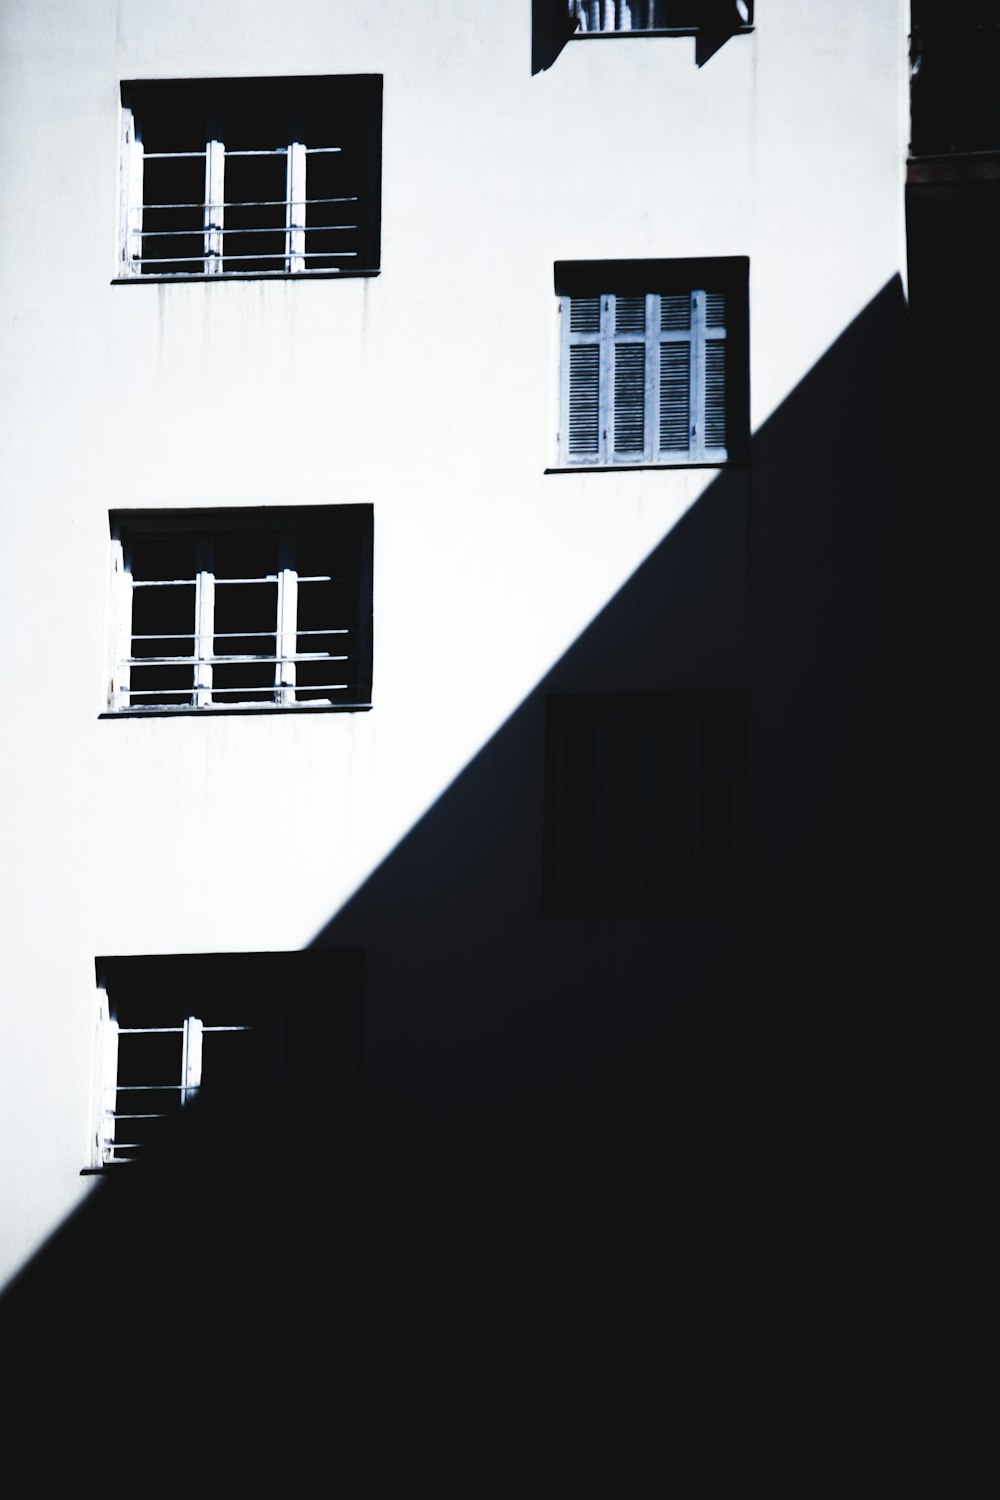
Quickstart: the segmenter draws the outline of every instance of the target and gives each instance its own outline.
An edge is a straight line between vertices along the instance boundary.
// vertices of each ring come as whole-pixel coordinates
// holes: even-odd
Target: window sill
[[[371,702],[330,704],[324,703],[299,703],[291,705],[266,704],[200,708],[187,706],[148,708],[134,708],[104,711],[97,716],[100,720],[139,719],[174,717],[203,718],[208,717],[238,717],[252,715],[272,715],[369,712],[372,707]]]
[[[599,30],[583,32],[577,30],[569,36],[569,41],[584,41],[634,39],[661,37],[698,36],[710,30],[706,25],[673,28],[641,28],[609,31]],[[726,36],[732,36],[753,33],[755,25],[747,24],[727,29]]]
[[[635,472],[651,470],[663,472],[688,469],[711,469],[715,470],[728,469],[739,466],[732,458],[724,461],[696,460],[667,463],[646,462],[631,464],[583,464],[568,466],[554,466],[546,467],[543,472],[547,475],[570,474],[583,474]]]
[[[380,267],[362,269],[292,272],[277,271],[265,272],[193,273],[153,274],[113,277],[110,285],[217,283],[240,281],[315,281],[327,279],[352,279],[376,277],[380,275]]]

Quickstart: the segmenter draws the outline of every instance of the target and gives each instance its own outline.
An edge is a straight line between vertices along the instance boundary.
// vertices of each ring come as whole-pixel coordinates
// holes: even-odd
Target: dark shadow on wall
[[[869,1351],[856,1388],[882,1375],[893,1331],[884,1303],[892,1271],[893,1165],[898,1093],[893,1045],[896,871],[893,552],[902,296],[894,280],[869,305],[752,440],[749,464],[722,473],[313,944],[316,950],[364,952],[364,1155],[301,1173],[139,1167],[97,1189],[26,1268],[4,1298],[5,1344],[33,1380],[74,1386],[91,1366],[95,1344],[121,1349],[111,1384],[129,1402],[139,1374],[166,1389],[215,1393],[225,1411],[283,1410],[313,1399],[310,1350],[325,1350],[324,1389],[359,1403],[385,1366],[412,1379],[429,1402],[451,1386],[517,1379],[524,1390],[665,1379],[674,1389],[716,1391],[720,1368],[746,1403],[802,1399],[803,1381],[837,1381],[861,1342]],[[653,690],[737,689],[747,706],[742,895],[736,911],[549,917],[542,912],[546,701],[549,695]],[[196,1328],[195,1363],[174,1330]]]
[[[532,42],[531,73],[535,75],[551,67],[576,30],[570,19],[568,4],[560,4],[558,0],[532,0]]]

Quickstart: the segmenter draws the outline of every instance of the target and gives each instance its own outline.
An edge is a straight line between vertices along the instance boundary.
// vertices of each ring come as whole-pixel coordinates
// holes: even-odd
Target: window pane
[[[275,533],[248,534],[222,532],[215,538],[213,546],[213,570],[217,579],[262,578],[276,574],[278,569],[278,537]]]
[[[204,155],[174,159],[145,159],[143,173],[142,270],[150,274],[201,273],[204,269],[204,216],[206,168]]]
[[[306,212],[306,248],[308,269],[350,268],[358,260],[362,249],[363,202],[365,194],[365,182],[357,161],[345,152],[307,154],[306,161]]]
[[[726,443],[726,342],[719,340],[708,340],[705,350],[705,444],[707,448],[724,448]]]
[[[297,666],[297,699],[304,701],[351,699],[359,684],[357,625],[360,590],[359,580],[349,575],[333,574],[329,582],[299,582],[297,651],[301,653],[320,653],[319,659],[312,662],[299,662]],[[329,560],[314,558],[311,565],[331,566]]]
[[[225,155],[225,211],[223,245],[224,270],[234,272],[284,271],[285,267],[286,241],[287,162],[285,154],[246,157]]]
[[[690,344],[686,341],[660,344],[660,396],[659,411],[661,451],[686,452],[689,446],[690,392]]]
[[[575,297],[570,300],[570,328],[572,332],[589,332],[598,333],[600,329],[600,307],[601,299],[598,295],[590,297]]]
[[[618,296],[615,300],[615,331],[641,333],[645,331],[645,296]]]
[[[573,456],[596,455],[598,451],[600,350],[597,344],[571,346],[569,352],[569,451]]]
[[[733,886],[733,791],[731,777],[720,772],[702,777],[699,838],[699,896],[709,902],[724,900],[731,894]]]
[[[594,719],[567,719],[562,728],[562,770],[565,774],[594,772],[596,763],[596,725]]]
[[[141,587],[133,588],[131,653],[134,658],[192,657],[194,648],[195,612],[195,586],[190,585]],[[189,701],[193,686],[193,669],[181,663],[169,663],[149,667],[133,664],[131,668],[130,693],[132,707],[182,706]],[[163,556],[159,561],[164,572],[179,562],[184,568],[193,563],[193,555],[189,558]]]
[[[612,777],[607,784],[607,898],[611,906],[635,906],[641,894],[641,793],[639,777]]]
[[[643,344],[616,344],[614,352],[615,392],[614,448],[616,452],[642,454],[645,441],[645,349]]]
[[[627,773],[638,774],[640,769],[642,745],[642,726],[639,717],[616,717],[610,719],[607,729],[608,757],[608,770],[613,773]]]
[[[275,637],[277,621],[277,583],[230,584],[217,580],[215,594],[215,629],[214,652],[215,656],[276,656]],[[273,660],[215,664],[213,671],[213,697],[224,703],[270,701],[274,695],[275,665]]]
[[[591,901],[596,893],[595,782],[588,780],[569,780],[563,784],[561,795],[560,845],[557,854],[557,895],[570,903]]]

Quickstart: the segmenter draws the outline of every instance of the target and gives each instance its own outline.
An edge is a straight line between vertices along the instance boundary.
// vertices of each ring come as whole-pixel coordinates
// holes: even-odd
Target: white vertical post
[[[113,1160],[115,1142],[119,1030],[117,1021],[110,1018],[106,992],[102,988],[99,1012],[100,1042],[100,1099],[97,1128],[97,1165],[102,1165]]]
[[[690,457],[694,459],[702,455],[704,447],[705,382],[704,363],[705,328],[705,291],[693,291],[691,298],[691,358],[690,409]]]
[[[599,462],[611,462],[614,450],[614,357],[615,351],[614,328],[616,297],[602,295],[600,302],[600,357],[599,380]]]
[[[203,1022],[197,1017],[187,1017],[184,1022],[183,1032],[181,1096],[181,1105],[186,1105],[191,1097],[200,1087],[202,1078]]]
[[[135,275],[141,273],[143,214],[143,178],[144,156],[142,139],[135,122],[133,111],[129,107],[123,111],[124,145],[126,166],[125,181],[123,268],[124,274]]]
[[[275,679],[276,701],[281,704],[295,704],[296,664],[290,658],[295,655],[297,634],[297,588],[298,582],[295,560],[294,537],[286,535],[281,537],[279,549],[276,649]]]
[[[115,538],[112,542],[112,584],[115,627],[113,649],[111,708],[121,710],[128,708],[130,703],[130,670],[129,659],[132,654],[132,625],[133,597],[131,560],[121,540]]]
[[[645,368],[644,413],[645,417],[644,454],[646,459],[653,462],[657,461],[659,446],[659,368],[660,298],[659,294],[647,294],[645,300],[645,337],[644,346]]]
[[[212,702],[213,669],[210,659],[214,653],[215,578],[212,569],[211,542],[206,538],[199,538],[196,547],[195,617],[194,666],[194,706],[207,708]]]
[[[301,111],[292,111],[289,120],[289,136],[287,152],[286,196],[286,271],[291,272],[305,271],[306,267],[305,256],[306,190],[307,163],[304,116]]]
[[[207,118],[206,143],[206,163],[204,227],[205,271],[210,274],[220,274],[223,268],[224,188],[224,147],[221,115],[213,111]]]

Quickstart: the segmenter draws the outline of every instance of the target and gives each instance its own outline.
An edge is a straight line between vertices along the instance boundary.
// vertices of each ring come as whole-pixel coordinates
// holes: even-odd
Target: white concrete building
[[[104,1258],[141,1288],[145,1255],[222,1263],[237,1237],[251,1261],[310,1267],[310,1296],[336,1267],[396,1267],[400,1276],[533,1277],[539,1245],[588,1244],[573,1275],[626,1266],[591,1312],[598,1341],[662,1344],[664,1205],[658,1154],[740,1140],[886,1060],[893,953],[892,515],[897,471],[897,353],[905,264],[908,13],[903,0],[582,6],[572,36],[559,4],[335,0],[35,0],[0,10],[0,620],[9,647],[2,728],[5,775],[0,1208],[0,1275],[29,1297],[52,1276],[72,1301],[76,1267]],[[192,1126],[185,1192],[117,1159],[144,1137],[124,1090],[154,1082],[173,1107],[210,1087],[218,1049],[227,1163],[253,1139],[234,1186],[197,1175],[213,1150]],[[200,1192],[197,1230],[168,1228]],[[577,1232],[595,1211],[604,1237]]]

